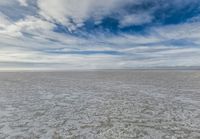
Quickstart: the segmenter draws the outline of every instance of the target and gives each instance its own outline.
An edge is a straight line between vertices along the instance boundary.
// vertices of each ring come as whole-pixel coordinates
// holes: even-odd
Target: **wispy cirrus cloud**
[[[104,1],[90,0],[85,0],[81,1],[75,0],[8,0],[6,1],[2,0],[0,4],[0,68],[5,69],[19,68],[22,69],[26,68],[43,69],[88,69],[117,68],[130,68],[153,67],[180,66],[200,66],[200,50],[199,43],[200,45],[199,15],[200,3],[196,0],[189,1],[185,0],[163,1],[165,0],[108,0]]]

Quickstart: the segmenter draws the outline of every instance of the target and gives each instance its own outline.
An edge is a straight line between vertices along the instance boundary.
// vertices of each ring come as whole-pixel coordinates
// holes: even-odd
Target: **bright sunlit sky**
[[[192,66],[200,66],[200,0],[0,0],[0,69],[103,69],[140,68],[163,67]]]

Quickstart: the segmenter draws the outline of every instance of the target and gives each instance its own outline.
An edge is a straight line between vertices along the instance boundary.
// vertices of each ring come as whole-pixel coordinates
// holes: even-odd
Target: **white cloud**
[[[10,22],[8,18],[9,17],[7,17],[3,14],[0,12],[0,30],[4,28],[8,25],[10,24]]]
[[[163,27],[154,28],[151,30],[152,34],[153,34],[157,37],[163,40],[177,39],[181,39],[186,40],[186,39],[190,40],[190,41],[195,43],[200,44],[200,22],[196,22],[192,23],[185,23],[177,25],[171,25]]]
[[[175,46],[170,48],[166,46],[156,45],[151,47],[147,46],[137,46],[125,45],[127,44],[142,43],[144,36],[138,36],[126,35],[118,36],[111,38],[106,37],[102,37],[97,40],[86,40],[74,37],[69,37],[54,33],[49,32],[48,38],[55,39],[61,41],[61,43],[57,42],[53,43],[46,39],[42,40],[41,38],[48,35],[40,36],[39,39],[35,38],[29,39],[24,36],[20,36],[21,39],[11,37],[1,36],[0,34],[0,45],[1,49],[0,56],[0,63],[4,63],[4,68],[6,67],[6,63],[8,63],[7,68],[18,68],[42,68],[57,69],[59,66],[59,69],[87,69],[110,68],[131,68],[161,66],[193,66],[200,65],[200,48],[180,48]],[[69,52],[74,50],[87,51],[117,51],[125,54],[122,55],[108,55],[100,54],[88,55],[64,53],[62,52]],[[159,39],[152,35],[152,36],[147,37],[145,42],[148,43],[159,41]],[[45,51],[46,50],[52,50],[52,53]],[[21,64],[12,64],[13,63],[23,63]],[[103,44],[99,43],[99,42],[103,41]]]
[[[123,17],[122,18],[120,21],[120,27],[126,27],[132,25],[141,25],[146,23],[150,23],[152,21],[153,17],[148,13],[141,13],[143,14],[139,13],[141,14],[135,14],[127,15]]]
[[[18,0],[18,2],[19,2],[21,6],[28,6],[28,4],[27,0]]]
[[[84,25],[84,23],[88,18],[93,17],[97,23],[101,21],[104,16],[109,14],[116,10],[125,3],[131,2],[132,4],[133,0],[103,0],[100,1],[94,0],[38,0],[38,4],[40,11],[36,11],[41,15],[24,16],[18,20],[12,20],[7,15],[0,13],[0,63],[4,63],[3,67],[6,67],[6,63],[10,63],[8,67],[31,67],[33,62],[36,68],[46,67],[49,68],[55,68],[59,67],[64,69],[75,68],[79,69],[94,68],[122,68],[127,67],[131,68],[138,67],[167,66],[200,66],[200,48],[196,48],[188,43],[185,48],[177,47],[176,45],[170,44],[172,46],[166,46],[161,42],[179,39],[187,40],[200,45],[200,23],[198,22],[180,24],[161,27],[154,27],[150,29],[148,35],[130,34],[123,34],[116,35],[104,34],[100,34],[89,37],[87,39],[83,38],[55,32],[53,30],[55,26],[54,22],[60,23],[67,26],[69,29],[74,30]],[[122,13],[120,22],[123,27],[131,25],[136,25],[148,23],[154,18],[149,13],[133,14]],[[97,53],[89,55],[85,55],[80,53],[74,54],[70,54],[71,51],[108,51],[119,52],[119,55]],[[29,6],[26,1],[20,0],[22,6]],[[0,1],[0,5],[7,4],[9,3],[5,1]],[[22,65],[12,64],[12,63],[27,63]],[[134,0],[137,4],[138,1]]]
[[[9,5],[13,5],[13,6],[17,3],[21,5],[22,6],[28,6],[28,0],[0,0],[0,5],[5,6]]]
[[[4,16],[4,18],[0,18],[2,21],[0,24],[0,34],[4,34],[10,36],[22,36],[23,33],[28,33],[32,34],[39,33],[39,32],[47,30],[48,31],[52,29],[53,29],[54,25],[49,22],[43,20],[32,16],[31,16],[26,17],[26,18],[13,23],[9,22]]]
[[[122,6],[128,3],[138,3],[138,0],[99,0],[101,1],[93,0],[50,0],[52,1],[46,0],[38,0],[38,5],[40,9],[40,14],[49,20],[58,22],[66,26],[71,30],[75,30],[78,26],[83,25],[84,21],[85,21],[89,18],[93,17],[96,21],[96,22],[100,22],[103,17],[104,16],[109,14],[121,6]]]

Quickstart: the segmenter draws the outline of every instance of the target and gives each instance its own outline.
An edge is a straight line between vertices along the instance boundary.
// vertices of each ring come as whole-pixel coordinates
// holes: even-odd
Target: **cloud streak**
[[[200,66],[200,46],[200,29],[199,14],[200,5],[197,0],[185,1],[187,0],[177,0],[168,2],[161,0],[108,0],[104,1],[90,0],[50,0],[9,0],[0,2],[0,68],[5,69],[88,69],[119,68],[147,68],[152,67],[185,66]],[[188,8],[185,12],[180,13],[184,8]],[[15,9],[12,11],[8,9]]]

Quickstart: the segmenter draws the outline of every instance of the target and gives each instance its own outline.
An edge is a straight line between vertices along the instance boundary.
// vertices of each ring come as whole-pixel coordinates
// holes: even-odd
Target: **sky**
[[[187,67],[196,66],[200,66],[200,0],[0,0],[0,70],[15,69],[105,69],[142,68],[165,67],[178,67],[182,66]]]

